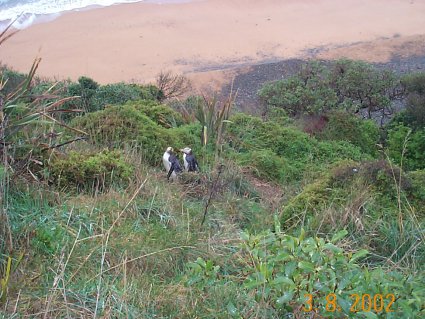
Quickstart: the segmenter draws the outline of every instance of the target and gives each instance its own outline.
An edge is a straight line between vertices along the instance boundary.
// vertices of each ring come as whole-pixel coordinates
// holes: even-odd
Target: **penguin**
[[[192,151],[189,147],[185,147],[185,148],[180,150],[182,153],[183,151],[183,159],[185,170],[188,172],[199,172],[200,168],[199,169],[199,165],[195,157],[192,152]]]
[[[168,181],[171,176],[173,180],[175,180],[177,176],[177,173],[181,173],[183,170],[179,161],[177,157],[174,153],[171,153],[168,159],[171,165],[169,171],[167,175],[167,179]]]
[[[165,169],[168,174],[169,170],[170,172],[171,164],[169,160],[170,155],[173,153],[173,149],[172,147],[168,147],[164,153],[163,156],[163,164]]]
[[[163,156],[163,164],[165,169],[167,173],[167,180],[171,179],[170,178],[170,176],[173,180],[176,179],[178,173],[182,172],[182,168],[180,163],[178,159],[174,153],[174,151],[172,147],[168,147],[164,153]]]

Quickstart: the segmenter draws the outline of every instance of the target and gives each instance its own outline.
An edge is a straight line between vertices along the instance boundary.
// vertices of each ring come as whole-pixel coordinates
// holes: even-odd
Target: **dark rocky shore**
[[[235,77],[233,83],[233,91],[237,90],[236,105],[238,110],[259,115],[262,111],[257,108],[260,103],[257,94],[258,90],[262,87],[264,83],[283,79],[296,73],[300,69],[302,65],[308,62],[309,60],[295,59],[286,60],[252,65],[247,72],[243,71],[238,73]],[[404,74],[414,72],[425,71],[425,56],[400,57],[395,55],[388,63],[376,63],[377,68],[391,69],[398,74]],[[228,96],[231,89],[231,84],[224,86],[221,92],[224,97]],[[329,63],[327,60],[322,63]]]

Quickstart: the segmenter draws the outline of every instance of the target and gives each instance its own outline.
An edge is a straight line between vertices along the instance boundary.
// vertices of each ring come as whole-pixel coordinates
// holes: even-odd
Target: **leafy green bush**
[[[72,125],[86,132],[90,135],[91,141],[101,146],[116,147],[120,147],[127,143],[132,143],[134,147],[138,147],[147,161],[152,164],[158,163],[161,159],[164,151],[170,144],[171,139],[168,131],[155,123],[149,118],[133,106],[128,105],[122,106],[110,106],[103,110],[86,114],[73,120]]]
[[[417,72],[415,73],[411,73],[406,75],[402,77],[401,81],[404,86],[409,93],[416,93],[421,95],[425,95],[425,72]]]
[[[336,111],[327,113],[328,121],[323,131],[316,135],[321,139],[341,141],[347,141],[354,145],[358,146],[362,151],[372,155],[376,155],[377,151],[376,145],[379,140],[379,129],[375,122],[371,120],[363,120],[354,115],[351,114],[344,111]]]
[[[93,101],[96,91],[99,87],[99,84],[92,79],[84,76],[79,78],[77,83],[71,83],[68,87],[68,94],[71,96],[80,96],[80,99],[72,102],[79,108],[87,112],[93,112],[99,109],[94,105]]]
[[[389,130],[387,143],[388,145],[388,151],[390,158],[394,160],[397,165],[403,165],[407,170],[424,169],[425,167],[425,129],[414,131],[408,127],[402,124],[399,124]]]
[[[265,84],[259,92],[259,96],[268,109],[277,107],[285,109],[288,114],[292,116],[303,114],[319,113],[334,108],[337,102],[337,97],[329,82],[329,71],[324,67],[316,63],[306,65],[298,74],[287,79]]]
[[[186,273],[185,283],[197,289],[206,289],[211,290],[215,287],[221,287],[230,282],[237,284],[239,293],[247,298],[246,304],[241,307],[229,304],[227,308],[229,317],[240,318],[260,309],[268,313],[267,317],[282,318],[291,315],[301,318],[310,315],[328,318],[342,317],[375,318],[383,314],[387,318],[418,318],[423,314],[424,278],[420,273],[414,276],[395,271],[389,271],[383,268],[363,268],[360,262],[368,256],[368,251],[363,249],[357,251],[345,250],[338,245],[348,233],[345,229],[334,234],[331,240],[315,237],[306,238],[304,231],[297,237],[282,233],[277,222],[274,232],[269,231],[256,235],[242,232],[243,244],[239,259],[244,259],[242,266],[230,274],[220,272],[226,265],[220,267],[209,260],[198,259],[196,263],[190,263]],[[356,305],[355,294],[361,299],[367,294],[370,298],[370,307],[369,312],[367,302],[362,306],[362,301]],[[378,294],[385,304],[381,309],[380,305],[372,302]]]
[[[120,105],[124,104],[128,101],[142,100],[144,99],[157,101],[161,93],[155,86],[150,85],[145,87],[135,84],[128,84],[121,82],[122,83],[109,84],[99,87],[96,91],[94,95],[92,100],[92,104],[91,108],[94,110],[99,110],[103,109],[107,105]]]
[[[64,158],[59,158],[54,160],[50,163],[49,170],[53,181],[60,187],[74,186],[80,189],[88,190],[97,188],[104,189],[109,187],[114,184],[126,184],[131,176],[133,169],[130,164],[126,163],[122,154],[118,151],[109,151],[105,150],[101,152],[93,154],[85,154],[72,151]]]
[[[393,72],[385,70],[380,70],[367,63],[359,61],[340,60],[327,67],[316,62],[305,65],[297,74],[286,79],[266,84],[258,93],[267,109],[276,107],[285,109],[291,117],[306,114],[322,113],[337,108],[350,110],[357,113],[361,109],[365,110],[369,120],[375,111],[388,112],[392,100],[398,98],[397,89],[399,83],[397,78]]]
[[[261,150],[257,151],[254,151],[248,154],[244,157],[245,161],[245,166],[252,166],[254,175],[258,177],[270,180],[274,180],[280,182],[282,182],[284,178],[284,173],[286,164],[284,160],[280,157],[270,150]]]
[[[301,220],[312,227],[319,227],[324,219],[329,222],[321,226],[323,231],[332,231],[336,227],[346,227],[351,225],[357,230],[375,226],[361,219],[372,218],[376,221],[385,212],[393,217],[399,215],[398,202],[399,191],[408,194],[412,191],[412,185],[409,179],[399,168],[383,160],[375,161],[367,161],[360,163],[350,160],[345,160],[340,162],[321,176],[304,187],[301,192],[289,200],[282,209],[281,219],[287,229]],[[332,223],[326,215],[331,210],[336,216]],[[367,216],[362,213],[366,204],[370,211]]]
[[[406,89],[407,93],[406,109],[402,112],[403,114],[401,121],[399,121],[415,130],[425,128],[425,72],[421,72],[419,73],[414,73],[406,75],[402,78],[402,82]]]
[[[422,208],[422,210],[425,214],[425,170],[416,170],[418,171],[413,171],[408,173],[408,175],[407,175],[410,180],[412,184],[412,194],[414,198],[422,202],[423,203]]]
[[[151,100],[141,100],[128,102],[127,101],[126,105],[134,106],[137,110],[141,112],[147,116],[156,123],[166,128],[181,126],[184,122],[181,114],[175,111],[168,106]]]
[[[241,114],[237,114],[231,118],[231,125],[228,126],[228,132],[226,138],[228,142],[228,147],[238,154],[236,156],[242,164],[257,168],[262,173],[262,177],[267,177],[263,174],[272,168],[271,165],[275,167],[269,175],[277,174],[273,179],[282,181],[282,178],[286,181],[302,179],[306,173],[310,174],[325,169],[329,164],[346,159],[359,160],[368,158],[367,154],[362,153],[358,147],[343,141],[319,141],[305,133],[293,127],[284,127],[273,121],[263,121],[259,118]],[[264,162],[269,159],[268,163]],[[280,173],[277,173],[277,168]],[[268,169],[265,167],[269,165]]]

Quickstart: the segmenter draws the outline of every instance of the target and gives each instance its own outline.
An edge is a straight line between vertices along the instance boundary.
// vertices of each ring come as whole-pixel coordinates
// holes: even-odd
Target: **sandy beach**
[[[134,3],[67,13],[52,21],[36,24],[19,32],[0,47],[0,61],[19,71],[27,71],[36,56],[42,57],[38,75],[60,79],[69,78],[74,80],[84,74],[101,83],[132,81],[143,83],[151,82],[159,72],[170,70],[177,73],[183,73],[202,82],[208,82],[212,79],[204,72],[209,70],[215,80],[209,84],[218,86],[223,77],[231,77],[229,69],[258,63],[278,61],[283,59],[312,57],[312,49],[320,48],[319,58],[334,58],[345,56],[384,63],[398,50],[407,50],[406,54],[425,54],[425,1],[411,0],[207,0],[176,4]],[[407,40],[411,45],[406,49],[404,44]],[[225,74],[215,71],[227,69]]]

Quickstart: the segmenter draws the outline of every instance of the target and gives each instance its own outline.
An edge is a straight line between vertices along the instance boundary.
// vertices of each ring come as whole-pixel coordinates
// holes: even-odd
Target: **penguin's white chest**
[[[166,172],[170,172],[169,171],[171,167],[171,163],[169,161],[170,154],[167,152],[166,151],[163,155],[163,164],[166,171]]]
[[[185,170],[188,171],[189,165],[189,164],[186,160],[186,155],[184,152],[183,157],[183,159]]]

